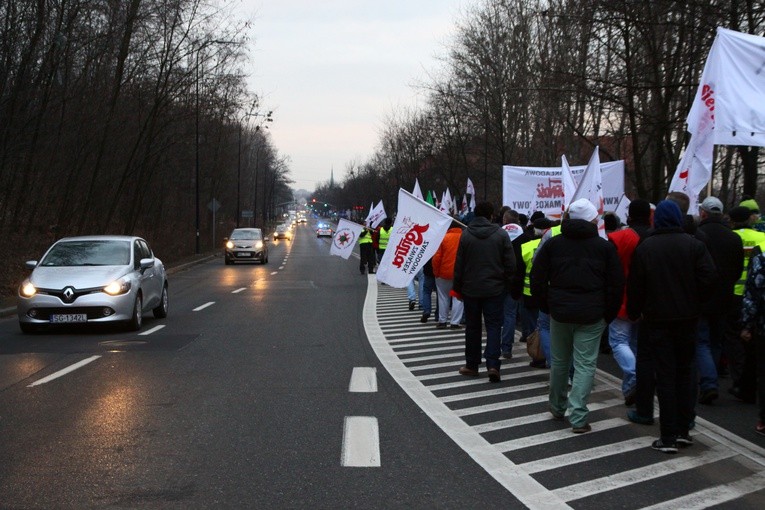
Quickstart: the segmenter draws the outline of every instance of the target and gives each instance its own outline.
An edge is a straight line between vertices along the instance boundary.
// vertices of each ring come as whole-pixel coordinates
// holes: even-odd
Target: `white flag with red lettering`
[[[340,219],[338,223],[337,229],[333,238],[329,254],[339,256],[345,259],[349,258],[358,239],[364,227],[363,226],[345,219]]]
[[[382,199],[375,208],[371,212],[368,218],[368,222],[369,226],[373,229],[377,227],[387,216],[383,204]]]
[[[425,202],[418,199],[405,190],[399,189],[398,209],[387,246],[376,273],[377,280],[396,288],[406,287],[425,264],[436,252],[452,222],[452,218]]]

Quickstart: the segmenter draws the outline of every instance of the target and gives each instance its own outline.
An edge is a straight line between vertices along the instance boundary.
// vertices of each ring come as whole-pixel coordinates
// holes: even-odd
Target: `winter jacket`
[[[603,319],[608,323],[615,318],[619,309],[623,292],[624,278],[617,252],[613,244],[599,237],[597,226],[584,220],[564,220],[560,235],[551,238],[542,244],[536,253],[531,272],[531,293],[538,298],[540,310],[549,313],[557,322],[581,324],[591,324]]]
[[[435,277],[447,280],[452,280],[453,278],[456,255],[462,231],[460,227],[455,227],[448,230],[438,249],[433,257],[433,272]]]
[[[760,253],[751,259],[750,264],[750,269],[745,286],[745,290],[742,305],[742,313],[741,320],[743,325],[749,328],[757,333],[758,337],[762,338],[765,334],[765,254]]]
[[[711,256],[717,271],[717,277],[712,289],[703,304],[702,313],[707,316],[718,316],[724,314],[732,308],[736,302],[734,295],[734,288],[742,273],[744,266],[744,249],[742,239],[718,217],[710,217],[701,221],[698,230],[706,235],[706,246]]]
[[[630,319],[636,320],[642,317],[646,322],[657,323],[675,323],[697,319],[700,313],[701,297],[708,294],[715,277],[715,266],[708,251],[702,242],[688,234],[679,225],[656,229],[636,247],[632,259],[627,288],[627,311]]]
[[[467,297],[477,298],[494,297],[502,294],[508,290],[516,267],[515,257],[512,244],[507,233],[497,225],[489,222],[485,217],[476,216],[460,237],[454,269],[453,287],[454,291]]]

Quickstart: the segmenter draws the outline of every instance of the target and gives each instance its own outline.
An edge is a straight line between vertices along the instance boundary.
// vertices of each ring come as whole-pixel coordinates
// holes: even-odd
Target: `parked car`
[[[39,261],[27,261],[26,266],[33,271],[20,285],[17,300],[17,310],[20,329],[26,333],[33,332],[45,326],[68,324],[123,323],[131,330],[139,330],[143,323],[144,312],[151,310],[156,318],[166,318],[168,311],[168,283],[164,265],[153,253],[147,242],[142,238],[130,236],[81,236],[61,239],[53,244]]]
[[[281,224],[276,227],[276,230],[273,235],[274,241],[278,239],[283,239],[292,240],[292,232],[291,228],[289,224]]]
[[[246,261],[258,261],[264,264],[268,263],[268,247],[266,241],[260,228],[238,228],[233,230],[230,236],[226,239],[224,260],[226,265],[234,264],[235,262]]]
[[[332,228],[328,225],[323,223],[319,223],[317,227],[316,234],[317,232],[317,238],[320,237],[331,237],[333,236],[333,232]]]

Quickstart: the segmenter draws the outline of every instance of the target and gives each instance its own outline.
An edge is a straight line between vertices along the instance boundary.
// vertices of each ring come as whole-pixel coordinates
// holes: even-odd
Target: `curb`
[[[166,273],[169,275],[177,273],[185,270],[195,265],[203,263],[216,258],[216,254],[211,254],[190,262],[184,263],[170,268],[166,268]],[[11,316],[16,314],[16,306],[10,306],[12,307],[0,308],[0,318]]]

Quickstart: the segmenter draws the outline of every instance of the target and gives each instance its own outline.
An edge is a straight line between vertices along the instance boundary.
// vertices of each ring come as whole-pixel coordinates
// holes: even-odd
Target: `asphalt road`
[[[593,399],[593,433],[578,435],[546,414],[546,371],[528,368],[521,344],[516,346],[516,359],[503,365],[500,385],[455,375],[463,357],[462,331],[438,330],[417,320],[419,311],[408,311],[404,291],[380,285],[372,277],[358,275],[358,260],[329,256],[329,238],[317,239],[310,225],[298,226],[294,241],[270,242],[270,264],[225,266],[221,257],[171,275],[170,314],[165,320],[147,319],[140,334],[113,329],[75,329],[31,336],[21,334],[14,318],[0,319],[0,508],[524,508],[765,508],[765,441],[751,433],[756,410],[725,395],[714,406],[700,408],[695,446],[671,457],[647,448],[659,428],[628,424],[618,391],[617,370],[610,356],[601,354]]]

